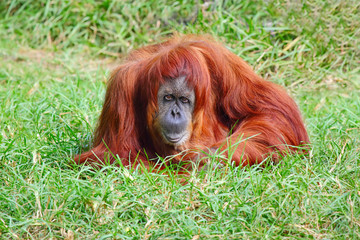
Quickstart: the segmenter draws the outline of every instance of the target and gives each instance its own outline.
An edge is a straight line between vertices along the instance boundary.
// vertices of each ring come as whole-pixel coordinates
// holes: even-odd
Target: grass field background
[[[257,239],[360,239],[360,5],[358,0],[262,1],[119,1],[5,0],[0,3],[0,238],[9,239]],[[279,165],[266,167],[208,169],[198,174],[193,173],[188,184],[181,184],[177,176],[135,172],[119,167],[109,166],[97,172],[87,167],[76,168],[70,162],[75,153],[90,146],[92,133],[101,109],[109,73],[129,51],[140,46],[160,41],[175,32],[184,33],[209,34],[225,44],[229,49],[249,62],[258,74],[285,87],[301,108],[312,143],[310,156],[288,156]]]

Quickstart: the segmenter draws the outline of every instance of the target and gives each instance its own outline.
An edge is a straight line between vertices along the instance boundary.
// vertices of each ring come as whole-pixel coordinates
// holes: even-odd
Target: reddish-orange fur
[[[180,150],[211,149],[220,149],[227,156],[228,145],[238,143],[231,159],[238,165],[243,165],[259,163],[271,154],[274,161],[278,161],[281,156],[289,151],[295,151],[294,146],[300,146],[309,142],[308,136],[299,111],[294,101],[289,97],[285,91],[275,84],[264,80],[256,74],[244,60],[232,53],[220,44],[206,38],[197,36],[186,36],[182,37],[174,37],[163,43],[147,46],[131,52],[126,60],[112,74],[109,81],[103,108],[94,137],[94,148],[74,158],[77,163],[91,162],[100,162],[107,158],[110,162],[114,161],[113,155],[121,157],[123,165],[143,163],[147,166],[156,160],[156,155],[163,157],[179,153]],[[179,150],[163,143],[153,127],[154,119],[152,119],[157,108],[157,92],[161,83],[170,78],[175,78],[182,74],[187,76],[187,83],[195,89],[196,101],[192,124],[192,134],[190,140]],[[191,161],[196,159],[192,153],[182,156]],[[108,154],[109,150],[113,153]]]

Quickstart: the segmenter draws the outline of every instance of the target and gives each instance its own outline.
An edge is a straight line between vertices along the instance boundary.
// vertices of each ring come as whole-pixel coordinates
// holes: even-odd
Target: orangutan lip
[[[171,137],[164,133],[164,135],[169,142],[172,143],[177,143],[181,141],[181,139],[185,136],[183,135],[178,136],[174,137]]]

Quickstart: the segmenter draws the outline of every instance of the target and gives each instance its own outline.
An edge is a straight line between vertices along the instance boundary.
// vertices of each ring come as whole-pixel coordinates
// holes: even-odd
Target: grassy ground
[[[0,239],[59,239],[226,239],[360,239],[360,54],[360,4],[357,0],[265,1],[144,1],[118,1],[4,0],[0,5]],[[182,33],[208,33],[223,42],[234,52],[250,63],[259,74],[286,87],[301,107],[312,142],[312,154],[306,158],[299,156],[286,157],[281,164],[261,169],[255,167],[242,169],[229,167],[193,175],[189,184],[181,185],[177,177],[135,172],[130,174],[127,170],[110,166],[100,171],[94,171],[86,167],[74,168],[68,164],[73,155],[90,144],[92,132],[101,109],[108,73],[129,50],[162,39],[174,31]]]

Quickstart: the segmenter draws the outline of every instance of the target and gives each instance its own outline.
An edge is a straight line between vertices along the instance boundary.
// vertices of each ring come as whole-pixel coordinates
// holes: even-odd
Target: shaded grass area
[[[149,1],[43,1],[4,1],[0,3],[0,187],[0,233],[2,238],[38,239],[47,238],[188,239],[259,239],[268,238],[323,239],[327,238],[344,239],[360,238],[360,166],[359,162],[360,130],[359,3],[355,1],[309,1],[305,3],[276,1],[235,1],[213,2],[183,1],[179,2]],[[186,33],[208,33],[222,41],[234,52],[249,62],[259,74],[286,87],[302,110],[312,143],[312,152],[309,157],[289,156],[278,165],[261,168],[256,167],[240,169],[228,166],[191,175],[188,184],[181,184],[180,177],[138,172],[112,166],[96,171],[85,167],[75,168],[69,163],[73,155],[91,144],[91,135],[101,108],[107,79],[109,72],[129,50],[161,39],[175,31]]]

